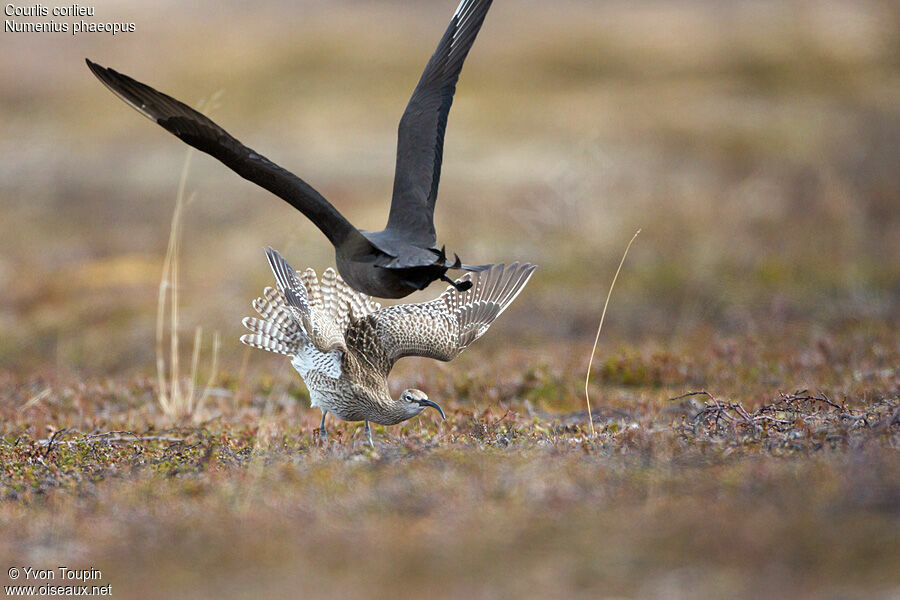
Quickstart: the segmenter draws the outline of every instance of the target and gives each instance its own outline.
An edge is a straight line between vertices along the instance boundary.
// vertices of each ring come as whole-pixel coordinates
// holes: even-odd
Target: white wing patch
[[[342,353],[338,350],[334,350],[327,353],[319,352],[312,344],[305,346],[304,350],[294,356],[291,363],[305,381],[311,372],[316,371],[332,379],[338,379],[341,375],[341,361]]]

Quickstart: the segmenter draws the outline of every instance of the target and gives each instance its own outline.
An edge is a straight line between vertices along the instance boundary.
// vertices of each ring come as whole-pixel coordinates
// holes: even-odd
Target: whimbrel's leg
[[[327,436],[325,428],[325,418],[328,412],[322,409],[322,417],[320,425],[320,437],[323,442],[327,441]]]
[[[369,421],[365,421],[365,431],[370,447],[374,449],[374,444],[372,436],[371,429],[369,423]]]

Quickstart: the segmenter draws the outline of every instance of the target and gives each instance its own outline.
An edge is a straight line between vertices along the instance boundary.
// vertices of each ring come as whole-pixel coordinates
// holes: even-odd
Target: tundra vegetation
[[[185,149],[103,91],[82,65],[87,54],[188,100],[223,89],[214,113],[240,138],[304,177],[363,228],[380,229],[391,188],[396,122],[450,9],[436,0],[409,10],[400,3],[235,4],[214,12],[185,5],[104,5],[102,19],[136,22],[137,32],[114,36],[3,35],[0,63],[0,490],[0,567],[99,569],[117,598],[345,597],[894,598],[900,591],[900,176],[900,14],[891,2],[634,2],[496,3],[467,62],[450,118],[436,219],[443,243],[478,261],[531,261],[541,266],[522,295],[480,341],[450,364],[404,358],[392,373],[393,392],[418,387],[443,406],[446,422],[431,414],[376,432],[374,452],[365,445],[361,424],[333,423],[322,445],[304,386],[283,360],[240,347],[241,319],[270,277],[262,249],[271,243],[299,268],[331,266],[332,250],[302,216],[206,157],[195,155],[183,191],[178,191]],[[591,367],[592,436],[583,385],[604,298],[625,244],[641,228],[620,275]],[[164,271],[178,290],[160,286],[164,256],[174,247]],[[158,298],[167,301],[157,344]],[[411,301],[433,298],[444,286],[434,286]],[[173,372],[173,330],[180,341]]]

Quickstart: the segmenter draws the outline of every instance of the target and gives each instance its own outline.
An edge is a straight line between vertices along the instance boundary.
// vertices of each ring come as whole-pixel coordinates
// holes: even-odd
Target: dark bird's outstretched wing
[[[125,102],[188,144],[216,158],[242,177],[268,190],[286,201],[305,215],[321,230],[336,247],[346,244],[359,249],[371,247],[368,241],[320,194],[304,181],[244,145],[211,120],[183,103],[127,76],[86,59],[86,63],[96,77]]]
[[[400,234],[411,243],[425,247],[433,246],[436,242],[433,215],[440,175],[445,131],[455,89],[463,63],[481,27],[492,0],[462,0],[436,50],[427,65],[415,89],[399,125],[397,158],[392,201],[386,229]]]

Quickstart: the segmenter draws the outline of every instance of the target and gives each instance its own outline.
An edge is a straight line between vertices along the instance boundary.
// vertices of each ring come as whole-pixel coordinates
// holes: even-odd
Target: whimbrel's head
[[[445,418],[443,411],[437,403],[429,400],[426,394],[420,390],[416,389],[406,389],[401,394],[398,401],[403,405],[410,418],[414,416],[418,415],[428,407],[434,408],[440,413],[442,418]]]

